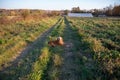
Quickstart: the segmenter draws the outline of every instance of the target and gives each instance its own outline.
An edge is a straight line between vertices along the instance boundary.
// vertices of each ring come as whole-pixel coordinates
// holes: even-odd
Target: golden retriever
[[[60,45],[58,46],[63,46],[64,44],[63,38],[61,37],[59,37],[55,40],[51,40],[47,43],[51,46],[54,47]]]

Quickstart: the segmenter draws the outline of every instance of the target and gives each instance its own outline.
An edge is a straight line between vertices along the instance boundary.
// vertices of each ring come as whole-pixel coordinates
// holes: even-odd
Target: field
[[[46,17],[42,19],[36,21],[28,22],[24,21],[20,21],[13,23],[0,24],[0,80],[119,80],[120,78],[120,18],[78,18],[62,17],[58,16],[60,17]],[[51,47],[48,45],[48,41],[52,39],[53,40],[57,38],[59,36],[63,37],[65,43],[64,46],[61,46]]]

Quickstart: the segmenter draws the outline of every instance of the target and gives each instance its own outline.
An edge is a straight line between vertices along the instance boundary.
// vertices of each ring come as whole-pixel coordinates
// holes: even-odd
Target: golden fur
[[[49,40],[48,44],[53,47],[60,45],[58,46],[63,46],[64,44],[63,38],[62,37],[58,37],[56,40],[50,41]]]

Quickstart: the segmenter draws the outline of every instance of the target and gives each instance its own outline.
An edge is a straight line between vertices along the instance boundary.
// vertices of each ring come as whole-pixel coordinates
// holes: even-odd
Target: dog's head
[[[58,37],[57,40],[59,41],[63,41],[62,37]]]
[[[54,47],[57,45],[62,45],[60,46],[64,45],[64,43],[62,37],[59,37],[55,40],[51,40],[47,43],[51,46]]]

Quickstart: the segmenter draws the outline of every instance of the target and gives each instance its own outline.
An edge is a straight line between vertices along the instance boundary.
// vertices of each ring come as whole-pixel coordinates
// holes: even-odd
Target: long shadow
[[[40,37],[36,39],[33,43],[27,46],[20,54],[13,62],[10,62],[11,66],[9,66],[5,68],[3,68],[0,72],[0,80],[18,80],[22,78],[20,77],[24,77],[24,79],[27,75],[28,73],[29,75],[32,70],[33,63],[37,60],[40,54],[40,52],[45,43],[46,40],[49,35],[56,25],[58,25],[61,20],[61,17],[56,23],[56,24],[51,27],[51,28],[47,30],[41,35],[40,36]]]

